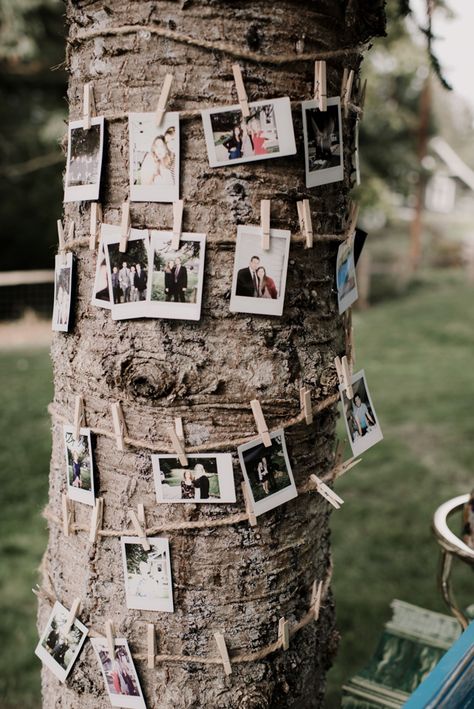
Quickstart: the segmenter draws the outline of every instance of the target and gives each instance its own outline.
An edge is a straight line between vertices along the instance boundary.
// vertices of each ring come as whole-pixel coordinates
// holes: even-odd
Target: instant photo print
[[[168,538],[148,537],[151,550],[144,550],[142,543],[137,537],[121,537],[121,541],[127,608],[132,609],[159,611],[172,613],[174,609],[173,604],[173,593],[169,546]]]
[[[91,301],[93,305],[111,310],[112,305],[110,297],[109,280],[107,261],[103,242],[101,238],[99,245],[97,254],[96,271],[95,275],[92,299]]]
[[[91,638],[91,642],[98,660],[106,688],[112,707],[116,707],[128,709],[146,709],[146,706],[137,674],[126,638],[115,638],[114,657],[111,658],[106,638]]]
[[[343,411],[343,416],[353,456],[358,456],[382,440],[383,436],[365,379],[365,374],[363,370],[352,376],[353,399],[348,399],[345,387],[341,386],[339,388]]]
[[[352,235],[339,245],[337,256],[336,271],[336,278],[338,301],[339,314],[343,313],[357,300],[358,296],[354,250],[354,235]]]
[[[74,268],[73,254],[69,252],[65,254],[56,254],[55,259],[54,290],[54,300],[52,322],[52,331],[68,332],[71,319],[71,309]]]
[[[67,162],[66,170],[64,202],[85,201],[94,201],[99,199],[104,141],[104,117],[91,118],[91,126],[88,130],[84,129],[82,121],[74,121],[69,124]]]
[[[160,126],[156,126],[156,113],[129,113],[129,139],[130,197],[131,201],[164,202],[173,202],[179,200],[179,113],[166,113]]]
[[[289,231],[274,229],[270,229],[270,247],[267,251],[262,248],[261,241],[262,230],[257,226],[238,226],[230,306],[230,311],[235,312],[281,316],[283,312],[291,235]]]
[[[232,460],[231,454],[223,453],[207,453],[187,456],[188,462],[184,467],[174,455],[151,455],[157,500],[161,503],[234,503],[236,499]]]
[[[56,676],[62,683],[66,680],[81,650],[89,630],[76,618],[68,631],[66,632],[69,610],[56,600],[46,627],[35,650],[37,656]]]
[[[306,187],[313,187],[343,180],[344,175],[343,166],[343,148],[340,97],[327,99],[327,111],[321,111],[316,101],[302,101],[303,128],[305,159]]]
[[[265,447],[261,439],[251,441],[238,447],[238,454],[243,474],[249,490],[251,503],[256,516],[263,514],[298,496],[287,452],[283,428],[270,433],[272,447]]]
[[[250,117],[243,117],[239,104],[228,107],[205,110],[201,111],[210,167],[216,167],[280,157],[295,154],[296,149],[290,101],[288,97],[259,101],[249,103]]]
[[[65,450],[67,483],[67,493],[69,498],[75,501],[94,506],[95,502],[94,479],[93,458],[92,454],[91,435],[89,428],[81,428],[79,432],[79,438],[76,440],[74,436],[74,427],[65,425],[63,428]]]

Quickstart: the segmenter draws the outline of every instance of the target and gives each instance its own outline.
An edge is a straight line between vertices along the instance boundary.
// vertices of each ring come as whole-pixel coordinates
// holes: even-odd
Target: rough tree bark
[[[304,184],[300,107],[293,107],[298,156],[224,168],[209,168],[200,117],[182,121],[181,189],[185,202],[184,230],[208,233],[202,320],[198,323],[155,320],[113,322],[108,312],[90,306],[96,256],[85,248],[78,250],[78,290],[74,303],[76,323],[70,335],[55,334],[52,350],[56,407],[72,419],[75,394],[85,395],[88,425],[111,429],[109,403],[121,400],[130,436],[161,442],[169,450],[166,430],[177,414],[183,416],[187,446],[233,439],[256,432],[249,401],[257,395],[272,430],[299,411],[298,379],[312,388],[314,402],[336,392],[333,357],[344,352],[343,328],[333,288],[336,242],[320,241],[308,252],[300,242],[292,244],[284,316],[279,318],[230,314],[229,297],[237,224],[258,224],[260,199],[272,198],[272,226],[298,232],[296,200],[310,197],[315,233],[342,233],[348,207],[354,115],[350,115],[344,127],[346,179],[342,182],[308,191]],[[102,539],[92,546],[83,532],[66,538],[60,526],[52,522],[45,564],[58,598],[68,606],[77,595],[83,599],[82,621],[99,629],[111,617],[118,635],[127,635],[133,652],[146,652],[145,623],[156,623],[160,652],[216,656],[213,631],[224,631],[230,651],[255,651],[276,639],[279,617],[297,621],[307,612],[313,579],[324,579],[330,566],[329,505],[313,491],[260,518],[257,528],[244,524],[169,533],[175,604],[174,615],[126,609],[119,539]],[[217,106],[235,101],[230,54],[190,46],[142,32],[76,41],[77,30],[137,24],[156,25],[210,40],[221,40],[266,54],[294,53],[296,43],[305,37],[305,52],[354,46],[384,32],[383,2],[367,0],[251,0],[175,0],[105,3],[67,0],[67,15],[70,28],[68,54],[70,118],[80,118],[83,82],[93,79],[98,115],[131,110],[153,110],[166,72],[175,73],[172,110]],[[307,626],[293,638],[288,652],[278,651],[263,661],[234,665],[232,676],[226,677],[221,666],[167,662],[150,671],[142,661],[136,664],[149,709],[321,707],[326,673],[337,646],[333,600],[328,593],[318,623]],[[126,527],[126,510],[144,502],[149,526],[179,520],[215,519],[243,508],[238,461],[233,457],[239,498],[237,506],[156,506],[149,451],[131,449],[119,454],[113,441],[98,435],[94,445],[99,494],[105,498],[104,529]],[[99,709],[110,706],[92,649],[86,646],[65,686],[46,669],[42,672],[44,708]],[[313,471],[321,474],[332,467],[336,405],[317,416],[313,426],[297,425],[286,432],[295,481],[301,485]],[[310,97],[313,85],[312,62],[277,67],[241,61],[250,100],[289,95],[295,101]],[[107,122],[103,193],[104,222],[120,224],[119,206],[128,193],[128,151],[126,118]],[[53,450],[50,477],[50,509],[60,515],[60,496],[66,485],[61,424],[53,419]],[[164,204],[131,204],[134,227],[170,227],[171,207]],[[343,65],[358,69],[361,57],[354,55],[328,63],[328,95],[338,94]],[[67,204],[65,218],[75,220],[77,236],[88,236],[89,204]],[[75,503],[77,522],[89,523],[91,508]],[[40,600],[39,627],[43,628],[51,608]],[[228,236],[228,244],[215,242]]]

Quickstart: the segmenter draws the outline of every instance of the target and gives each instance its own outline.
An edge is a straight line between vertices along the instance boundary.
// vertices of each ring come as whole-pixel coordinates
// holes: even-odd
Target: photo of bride
[[[197,454],[188,458],[188,465],[184,467],[174,455],[153,455],[152,460],[155,482],[156,493],[158,502],[205,503],[209,504],[236,501],[231,454]]]
[[[129,113],[130,185],[130,197],[132,201],[172,202],[179,199],[179,113],[166,113],[160,126],[156,127],[156,114],[150,113]]]
[[[151,610],[169,612],[174,612],[172,592],[172,581],[168,540],[164,538],[154,537],[147,538],[151,549],[145,550],[137,537],[121,537],[127,608],[132,609]]]

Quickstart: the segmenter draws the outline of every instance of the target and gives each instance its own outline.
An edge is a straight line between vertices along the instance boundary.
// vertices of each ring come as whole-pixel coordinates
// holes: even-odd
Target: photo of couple
[[[237,162],[246,162],[292,154],[296,152],[290,103],[288,98],[254,102],[249,105],[250,113],[249,117],[244,117],[239,104],[223,109],[212,109],[202,111],[207,148],[211,167]]]
[[[55,258],[54,302],[53,309],[52,326],[52,330],[66,332],[68,331],[70,315],[71,301],[73,258],[72,252],[65,254],[58,254]]]
[[[187,303],[186,298],[188,295],[188,302],[195,302],[195,293],[194,288],[189,296],[187,293],[188,285],[188,270],[186,266],[182,265],[182,259],[178,256],[168,261],[162,270],[164,274],[164,287],[165,299],[168,303],[169,301]]]
[[[230,454],[199,454],[188,457],[188,466],[183,466],[175,456],[170,455],[152,456],[152,461],[158,502],[195,502],[210,503],[235,502],[235,494],[232,463],[232,458]]]
[[[171,572],[169,557],[169,544],[167,539],[156,537],[147,538],[151,549],[145,551],[140,541],[135,537],[122,537],[121,541],[124,571],[127,607],[131,609],[152,610],[158,611],[173,612],[173,606]]]
[[[327,99],[327,111],[321,111],[316,101],[306,101],[302,102],[303,120],[303,129],[305,149],[306,179],[306,186],[311,187],[343,180],[343,153],[341,123],[340,97]]]
[[[238,454],[245,480],[250,490],[254,510],[256,515],[264,513],[296,497],[297,493],[287,452],[284,431],[280,429],[270,434],[271,446],[267,448],[259,439],[238,447]]]
[[[264,251],[261,247],[261,227],[238,226],[233,281],[230,308],[231,312],[239,312],[275,315],[282,315],[283,309],[290,241],[290,232],[282,230],[270,230],[270,248]]]
[[[68,148],[65,185],[65,202],[89,200],[98,200],[99,196],[103,149],[104,127],[104,117],[91,118],[91,126],[88,130],[84,130],[82,120],[69,123],[68,142]]]
[[[53,672],[61,682],[65,681],[80,651],[88,633],[87,628],[76,618],[70,629],[66,631],[67,622],[69,611],[61,604],[56,601],[44,632],[36,648],[35,653]]]
[[[377,420],[375,412],[365,380],[365,375],[362,370],[352,377],[353,399],[348,399],[345,389],[341,388],[340,389],[346,427],[353,455],[358,456],[381,440],[383,436]]]
[[[86,428],[81,428],[78,440],[74,439],[74,430],[72,426],[64,426],[63,429],[66,455],[67,483],[67,490],[69,498],[82,503],[94,506],[95,500],[93,472],[92,451],[90,429]]]
[[[172,202],[179,199],[179,113],[166,113],[159,128],[156,125],[156,113],[130,113],[129,119],[130,171],[130,193],[132,201]]]
[[[115,656],[111,657],[105,638],[91,638],[91,642],[98,659],[112,706],[135,709],[146,709],[145,703],[131,654],[126,640],[122,638],[115,638]]]
[[[358,296],[355,265],[354,250],[354,237],[352,234],[339,246],[337,255],[336,276],[337,289],[339,313],[342,314],[357,300]]]

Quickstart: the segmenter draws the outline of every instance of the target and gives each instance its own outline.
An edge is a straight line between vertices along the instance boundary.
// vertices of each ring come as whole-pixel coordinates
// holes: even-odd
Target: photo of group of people
[[[67,478],[67,492],[70,499],[93,506],[95,504],[94,481],[92,451],[90,429],[86,428],[81,428],[79,438],[75,440],[73,427],[65,425],[63,431],[65,447]]]
[[[345,241],[340,244],[337,254],[336,278],[339,314],[343,313],[358,299],[358,293],[356,275],[354,247],[354,236],[350,235]]]
[[[64,202],[98,200],[99,196],[104,142],[104,117],[91,118],[91,125],[89,129],[84,129],[82,120],[69,123],[68,140],[68,146]]]
[[[52,322],[52,331],[58,331],[67,332],[69,328],[69,324],[71,308],[72,285],[73,265],[73,257],[72,253],[56,255],[55,260],[54,291],[54,298]]]
[[[111,706],[129,709],[146,709],[145,703],[139,681],[128,644],[125,638],[115,638],[114,645],[114,657],[111,657],[105,638],[91,638],[91,642],[98,659],[111,704]]]
[[[346,428],[353,455],[357,456],[361,454],[383,439],[383,435],[370,396],[365,379],[365,375],[363,370],[352,376],[352,383],[353,397],[349,400],[345,387],[340,386],[340,392],[343,409]]]
[[[179,113],[166,113],[163,118],[162,124],[157,128],[155,113],[130,113],[129,117],[130,173],[130,197],[132,201],[171,202],[179,200]]]
[[[118,319],[146,317],[199,320],[200,316],[204,273],[205,235],[182,233],[179,248],[174,249],[172,244],[173,236],[171,232],[152,231],[131,229],[126,252],[121,252],[119,247],[121,236],[119,227],[102,224],[101,235],[92,302],[101,307],[111,307],[112,317]],[[104,249],[104,258],[99,255]],[[105,295],[108,288],[108,299]]]
[[[54,605],[46,627],[34,652],[39,658],[58,678],[62,683],[67,678],[87,636],[89,630],[76,618],[68,630],[67,625],[69,612],[62,604],[56,601]]]
[[[302,102],[303,120],[303,128],[305,152],[306,186],[311,187],[336,182],[343,179],[343,155],[342,132],[340,98],[336,97],[327,99],[327,111],[320,111],[317,101],[306,101]]]
[[[266,447],[260,439],[239,446],[238,455],[244,477],[250,491],[253,508],[256,516],[264,513],[296,497],[297,492],[286,447],[283,428],[270,433],[271,447]]]
[[[270,230],[270,247],[267,251],[262,248],[261,228],[257,226],[238,226],[230,307],[231,312],[237,312],[274,315],[281,316],[283,311],[290,244],[290,232],[285,230]]]
[[[215,453],[190,455],[186,466],[182,465],[174,455],[152,455],[152,463],[154,475],[156,494],[158,502],[183,502],[220,503],[232,503],[236,501],[232,462],[231,454]]]
[[[296,150],[289,98],[278,99],[249,103],[250,115],[244,118],[239,105],[201,111],[209,159],[211,167],[247,162],[293,154]]]
[[[168,540],[164,538],[154,537],[147,538],[151,549],[145,550],[137,537],[121,537],[127,608],[135,609],[173,612],[172,582]]]

